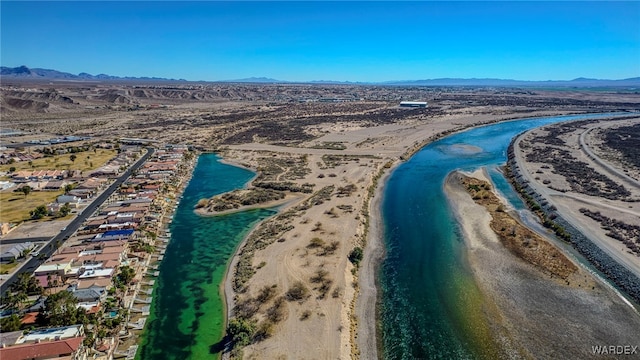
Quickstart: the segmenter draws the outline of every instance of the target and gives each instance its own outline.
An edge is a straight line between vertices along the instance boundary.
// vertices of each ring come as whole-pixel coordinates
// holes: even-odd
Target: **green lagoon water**
[[[494,167],[506,163],[506,148],[513,137],[526,130],[555,122],[605,116],[600,114],[531,119],[501,123],[472,129],[446,137],[427,146],[393,172],[385,187],[382,209],[387,253],[380,269],[379,278],[381,297],[378,313],[381,325],[382,358],[387,359],[492,359],[499,355],[497,347],[491,340],[482,307],[482,298],[465,261],[463,244],[458,226],[449,209],[443,190],[443,182],[448,173],[456,169],[471,170],[484,166]],[[498,189],[515,202],[516,209],[523,206],[506,181],[496,171],[491,173]],[[472,151],[462,145],[477,146],[480,151]]]
[[[193,210],[198,200],[235,189],[242,188],[256,174],[245,169],[220,163],[215,154],[205,154],[200,156],[192,178],[185,191],[170,227],[172,236],[159,269],[161,274],[156,281],[150,313],[137,358],[142,359],[209,359],[218,357],[215,346],[223,337],[225,320],[224,301],[219,290],[229,260],[248,231],[259,221],[274,214],[272,210],[255,210],[215,217],[202,217],[195,214]]]

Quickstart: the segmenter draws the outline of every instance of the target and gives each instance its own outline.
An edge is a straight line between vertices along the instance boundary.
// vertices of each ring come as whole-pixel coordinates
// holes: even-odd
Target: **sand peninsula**
[[[250,183],[248,191],[270,189],[298,196],[280,207],[279,214],[257,225],[239,247],[237,254],[232,259],[224,286],[229,318],[233,321],[245,320],[252,324],[252,330],[259,340],[231,351],[232,356],[277,358],[282,356],[303,357],[311,351],[319,358],[377,358],[375,306],[376,300],[375,269],[383,254],[379,207],[384,181],[392,169],[426,144],[446,135],[471,127],[514,119],[513,115],[504,115],[448,116],[431,118],[429,122],[415,121],[364,128],[333,124],[328,134],[295,147],[258,143],[231,145],[220,150],[224,160],[257,170],[258,176]],[[356,247],[364,251],[364,258],[355,262],[349,261]],[[202,208],[208,209],[226,194],[202,202]],[[553,115],[549,112],[529,113],[531,117]],[[460,147],[460,151],[471,152],[475,150]],[[252,206],[267,207],[267,203]]]
[[[494,340],[501,344],[506,355],[512,358],[601,358],[600,354],[594,354],[592,347],[605,344],[625,344],[637,346],[637,335],[640,330],[640,315],[618,292],[570,256],[565,254],[554,244],[555,240],[548,233],[538,234],[521,224],[516,213],[495,193],[486,173],[480,170],[470,174],[454,172],[445,181],[445,190],[454,213],[461,225],[471,269],[484,296],[484,305]]]

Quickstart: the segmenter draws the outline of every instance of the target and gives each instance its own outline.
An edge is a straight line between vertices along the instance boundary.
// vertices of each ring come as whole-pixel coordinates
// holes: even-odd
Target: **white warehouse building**
[[[427,102],[417,101],[403,101],[400,103],[400,107],[411,107],[426,108],[427,106]]]

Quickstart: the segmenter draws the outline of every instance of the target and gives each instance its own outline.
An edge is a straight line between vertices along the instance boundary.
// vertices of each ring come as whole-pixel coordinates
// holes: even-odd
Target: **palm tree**
[[[73,190],[74,187],[73,184],[66,184],[64,187],[64,193],[67,194],[69,193],[69,191]]]
[[[24,307],[24,303],[28,302],[28,297],[26,293],[24,292],[19,292],[14,295],[14,300],[18,309],[20,310],[21,309]]]
[[[26,273],[20,273],[18,277],[17,281],[11,285],[11,290],[17,292],[23,292],[28,295],[41,295],[43,289],[39,284],[36,278],[30,274]]]
[[[20,291],[17,292],[7,291],[5,295],[2,299],[2,303],[6,305],[8,309],[13,310],[19,310],[22,308],[22,304],[28,300],[28,296],[24,292]]]

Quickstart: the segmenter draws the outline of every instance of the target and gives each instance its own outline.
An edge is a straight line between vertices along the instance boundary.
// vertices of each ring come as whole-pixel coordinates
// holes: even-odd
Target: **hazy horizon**
[[[1,6],[1,65],[10,67],[46,68],[76,74],[82,72],[117,76],[156,77],[204,81],[220,81],[262,77],[294,82],[320,81],[380,82],[445,78],[508,79],[528,81],[569,80],[581,77],[599,79],[626,79],[640,76],[640,2],[306,2],[22,2],[2,1]]]

